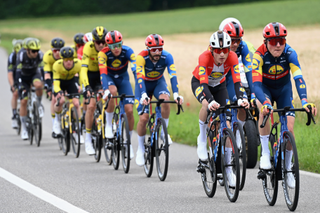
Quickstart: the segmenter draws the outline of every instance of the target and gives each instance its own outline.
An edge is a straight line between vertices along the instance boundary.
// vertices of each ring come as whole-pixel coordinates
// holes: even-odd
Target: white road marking
[[[87,211],[85,211],[71,204],[66,201],[59,198],[45,191],[38,187],[33,185],[22,179],[3,169],[0,166],[0,177],[1,177],[6,180],[35,196],[48,203],[66,212],[68,212],[87,213]]]

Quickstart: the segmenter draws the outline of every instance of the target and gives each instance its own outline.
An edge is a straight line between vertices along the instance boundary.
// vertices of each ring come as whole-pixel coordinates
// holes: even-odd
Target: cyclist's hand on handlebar
[[[237,106],[241,106],[247,109],[248,109],[250,105],[247,99],[243,98],[245,99],[238,99],[237,104],[239,105]]]
[[[150,99],[147,95],[146,93],[143,93],[140,100],[140,104],[144,105],[148,105],[150,103]]]
[[[174,98],[174,99],[176,102],[177,103],[180,105],[182,105],[182,104],[184,101],[183,97],[178,95],[177,91],[176,93],[173,94]],[[179,104],[178,101],[178,97],[179,99]]]
[[[107,99],[112,97],[112,94],[111,94],[109,89],[105,90],[104,93],[103,98],[106,102]]]
[[[317,112],[317,108],[316,108],[315,104],[311,103],[307,103],[303,105],[303,107],[307,112],[311,112],[310,111],[308,107],[309,106],[311,106],[312,109],[311,110],[313,115],[316,116]]]
[[[266,103],[262,106],[261,110],[261,114],[262,112],[263,116],[266,116],[268,113],[270,109],[271,113],[270,111],[271,114],[273,112],[273,108],[270,103]]]
[[[210,111],[214,111],[220,107],[220,104],[218,103],[214,100],[212,101],[208,104],[208,108]]]
[[[91,95],[92,95],[93,91],[90,85],[87,85],[85,88],[84,94],[88,95],[87,96],[88,99]]]
[[[58,99],[62,97],[63,95],[63,91],[61,90],[57,93],[56,98],[57,99]]]

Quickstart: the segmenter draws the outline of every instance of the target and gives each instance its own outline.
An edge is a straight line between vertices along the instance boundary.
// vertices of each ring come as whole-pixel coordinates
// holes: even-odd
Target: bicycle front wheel
[[[73,107],[72,106],[70,115],[71,117],[71,126],[68,128],[72,128],[72,135],[70,135],[71,145],[72,143],[72,149],[74,154],[76,158],[78,158],[80,154],[80,133],[81,135],[80,129],[80,125],[77,111],[75,107]]]
[[[241,129],[241,125],[239,122],[235,122],[233,126],[233,132],[235,137],[238,150],[239,159],[240,177],[240,184],[239,189],[242,190],[244,186],[246,177],[246,158],[247,158],[246,154],[246,150],[244,134],[242,127]]]
[[[299,194],[300,180],[299,175],[299,167],[298,156],[296,147],[295,140],[291,132],[288,131],[284,133],[283,138],[284,142],[281,145],[281,153],[283,154],[284,158],[281,159],[283,167],[284,179],[282,182],[284,193],[286,204],[290,211],[294,211],[296,208],[298,204]]]
[[[69,154],[68,153],[70,150],[70,135],[68,126],[68,122],[69,122],[67,118],[66,117],[66,112],[61,115],[61,124],[60,122],[61,128],[61,135],[58,139],[60,144],[62,148],[62,152],[63,152],[65,156]]]
[[[117,134],[118,125],[119,121],[119,114],[115,112],[113,117],[112,124],[112,129],[115,131],[114,138],[110,140],[112,140],[112,163],[115,170],[118,170],[119,166],[120,156],[120,147],[119,136]]]
[[[164,181],[166,178],[168,170],[169,158],[169,154],[168,135],[166,125],[163,119],[161,118],[160,118],[157,125],[156,129],[155,142],[155,153],[156,161],[158,176],[161,181]]]
[[[154,155],[154,147],[155,146],[151,145],[151,140],[150,136],[144,146],[145,146],[145,150],[144,157],[145,161],[144,170],[147,177],[151,177],[153,171]],[[151,134],[152,134],[151,130],[150,133]]]
[[[223,130],[223,137],[221,143],[222,154],[221,157],[221,164],[224,181],[224,185],[226,193],[228,198],[231,202],[235,202],[237,200],[239,192],[240,174],[239,162],[238,151],[235,139],[233,133],[230,129],[227,128]]]
[[[122,115],[121,132],[120,138],[121,150],[122,164],[124,172],[127,173],[129,172],[130,166],[130,146],[131,142],[130,137],[128,120],[126,114],[124,114]]]
[[[254,121],[252,120],[247,120],[244,126],[245,140],[246,147],[245,145],[247,155],[246,156],[246,164],[247,168],[254,168],[257,162],[258,150],[259,136],[258,134],[256,125]]]

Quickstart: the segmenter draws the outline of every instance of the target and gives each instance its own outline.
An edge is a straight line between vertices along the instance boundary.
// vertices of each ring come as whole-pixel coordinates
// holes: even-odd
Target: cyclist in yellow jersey
[[[54,64],[52,70],[53,68],[53,81],[54,79],[53,87],[55,103],[59,97],[60,99],[59,106],[54,105],[54,111],[59,115],[62,110],[63,104],[65,100],[63,96],[65,90],[69,94],[73,94],[78,93],[78,84],[77,86],[78,78],[75,76],[80,73],[81,67],[81,60],[73,58],[74,50],[70,47],[63,47],[60,52],[61,59],[57,60]],[[53,130],[56,135],[60,137],[61,133],[60,124],[61,120],[60,116],[56,116],[54,121]],[[72,100],[75,107],[79,116],[81,115],[80,107],[79,102],[79,95],[73,98]],[[84,142],[82,135],[80,138],[80,143]],[[79,118],[79,127],[81,127],[81,118]]]
[[[102,89],[100,78],[100,75],[98,61],[98,54],[105,46],[105,37],[108,31],[104,27],[100,26],[94,28],[92,32],[93,37],[93,41],[86,43],[83,50],[82,67],[81,69],[80,80],[84,87],[84,98],[86,99],[90,98],[90,103],[87,107],[87,109],[85,117],[86,131],[85,146],[85,150],[87,154],[91,155],[95,154],[95,150],[93,149],[91,133],[92,124],[93,120],[93,116],[96,106],[96,102],[94,98],[91,98],[92,94]]]
[[[64,39],[56,37],[58,38],[53,38],[51,41],[51,49],[47,51],[44,55],[43,59],[44,65],[44,72],[45,84],[44,86],[47,92],[47,95],[50,96],[52,95],[52,86],[53,80],[52,82],[53,77],[52,68],[54,63],[59,59],[60,59],[60,50],[65,44]],[[55,100],[56,99],[52,98],[51,103],[51,107],[50,107],[52,119],[52,125],[53,125],[56,115],[54,109]],[[56,139],[56,134],[55,136],[53,129],[52,131],[52,137]]]

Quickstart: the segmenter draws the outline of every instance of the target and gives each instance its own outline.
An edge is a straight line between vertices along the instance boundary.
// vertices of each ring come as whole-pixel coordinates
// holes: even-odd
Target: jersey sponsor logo
[[[200,80],[201,81],[205,80],[205,77],[201,77]]]
[[[142,79],[140,79],[139,78],[138,83],[142,83]]]
[[[116,68],[120,66],[121,65],[121,61],[118,59],[114,60],[111,64],[112,66]]]
[[[147,76],[151,78],[154,78],[159,76],[160,74],[160,73],[156,71],[152,71],[152,72],[147,73]]]
[[[104,64],[105,63],[105,59],[100,57],[99,56],[98,63],[100,64]]]
[[[171,64],[169,68],[174,71],[176,71],[175,65],[173,63],[172,66]]]
[[[142,73],[142,67],[140,66],[138,66],[136,72],[138,73]]]
[[[280,65],[274,65],[270,67],[268,71],[269,74],[274,74],[274,75],[283,73],[284,70],[282,66]]]
[[[254,70],[258,69],[259,65],[259,61],[257,59],[253,59],[252,64],[252,69]]]
[[[204,75],[206,71],[206,69],[204,67],[200,66],[199,69],[199,75]]]
[[[137,109],[139,105],[139,102],[136,98],[135,101],[135,105]]]
[[[197,98],[203,90],[203,86],[199,86],[195,91],[195,94]]]
[[[234,66],[234,72],[237,73],[235,74],[240,73],[239,66],[239,64],[238,64]]]
[[[302,89],[306,88],[305,84],[301,84],[300,87]]]
[[[251,59],[249,54],[247,54],[247,57],[246,55],[245,59],[247,62],[251,62]]]
[[[222,73],[218,72],[213,72],[213,74],[212,72],[210,76],[214,78],[220,78],[222,75]]]
[[[94,61],[95,60],[94,56],[93,58],[89,58]]]
[[[239,90],[242,92],[245,92],[245,89],[242,87],[241,86]]]
[[[135,54],[133,52],[130,57],[130,59],[133,60],[131,61],[136,60]]]

